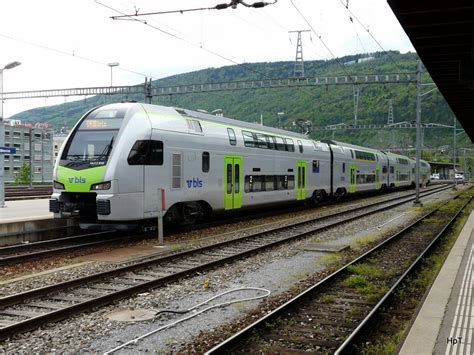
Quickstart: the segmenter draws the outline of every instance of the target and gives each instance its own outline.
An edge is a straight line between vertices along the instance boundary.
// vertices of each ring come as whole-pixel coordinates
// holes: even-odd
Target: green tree
[[[30,180],[30,169],[29,164],[25,163],[20,167],[20,168],[19,172],[15,174],[15,184],[29,184]]]

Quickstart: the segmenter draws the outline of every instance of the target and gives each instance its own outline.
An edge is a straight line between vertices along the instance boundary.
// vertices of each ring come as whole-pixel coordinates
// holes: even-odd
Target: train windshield
[[[76,169],[83,169],[92,167],[105,165],[112,150],[122,122],[125,114],[125,110],[99,109],[94,111],[86,117],[68,142],[62,154],[61,158],[60,165]]]

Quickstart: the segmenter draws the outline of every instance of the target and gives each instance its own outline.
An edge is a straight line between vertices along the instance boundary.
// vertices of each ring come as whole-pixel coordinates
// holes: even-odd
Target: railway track
[[[14,245],[10,246],[0,247],[0,265],[5,265],[19,263],[26,260],[29,261],[36,259],[87,248],[126,242],[135,241],[146,238],[155,238],[153,234],[128,235],[111,231],[109,232],[104,232],[85,234],[63,238],[52,239],[45,241]],[[373,203],[367,206],[377,206],[384,203],[405,199],[409,196],[415,195],[411,192],[410,194],[391,198],[382,202]],[[435,193],[448,188],[445,186],[430,189],[427,193]],[[216,222],[217,224],[230,223],[234,220],[225,220]],[[209,226],[209,222],[204,225]],[[202,225],[200,228],[204,228]]]
[[[5,186],[5,201],[21,200],[30,199],[49,198],[51,195],[53,190],[51,185],[35,185],[31,187],[27,186]]]
[[[46,323],[65,319],[75,314],[89,310],[180,279],[187,276],[240,259],[285,243],[312,236],[321,231],[412,201],[415,197],[404,197],[377,203],[370,206],[337,213],[290,225],[252,234],[206,246],[144,261],[112,270],[0,298],[0,341],[19,333],[34,329]],[[438,192],[441,190],[429,191],[424,196]]]
[[[230,353],[251,353],[255,352],[295,354],[305,352],[331,354],[358,352],[354,346],[380,308],[387,302],[404,279],[413,272],[418,264],[444,234],[471,199],[469,198],[459,203],[460,207],[456,210],[440,207],[428,213],[413,223],[364,254],[302,292],[292,299],[210,350],[205,354]]]
[[[64,237],[56,239],[29,243],[18,244],[10,246],[0,247],[0,265],[16,264],[25,261],[29,261],[40,258],[77,250],[104,245],[109,245],[113,243],[121,243],[136,240],[136,237],[130,237],[114,231],[99,232],[84,234],[68,237]]]

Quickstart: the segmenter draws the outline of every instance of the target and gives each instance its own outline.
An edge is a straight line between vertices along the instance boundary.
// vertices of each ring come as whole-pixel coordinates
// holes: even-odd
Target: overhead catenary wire
[[[366,27],[359,19],[349,8],[349,2],[345,3],[341,0],[340,1],[341,5],[349,12],[352,17],[353,18],[359,23],[375,42],[389,58],[393,64],[394,64],[401,73],[407,73],[407,71],[403,70],[394,59],[390,54],[380,43],[370,31],[368,26]]]
[[[274,0],[273,2],[264,2],[262,1],[249,4],[242,0],[231,0],[230,3],[223,3],[210,7],[205,7],[188,9],[172,10],[152,12],[143,13],[139,13],[139,9],[135,9],[135,14],[123,14],[116,16],[112,16],[113,19],[122,19],[129,20],[133,17],[159,15],[177,13],[193,12],[197,11],[210,10],[223,10],[229,8],[234,9],[240,4],[246,7],[253,8],[262,8],[266,6],[276,4],[278,0]]]
[[[310,28],[315,34],[321,42],[326,49],[337,63],[341,66],[343,70],[348,77],[351,82],[353,82],[354,81],[351,75],[347,70],[345,65],[342,63],[340,59],[336,57],[332,51],[322,38],[322,37],[315,29],[307,19],[302,12],[296,5],[293,0],[291,0],[291,2],[294,7],[299,14]]]
[[[130,20],[140,23],[146,26],[158,31],[175,39],[183,42],[194,47],[202,50],[210,54],[218,57],[233,64],[238,65],[242,65],[244,69],[248,71],[258,75],[264,79],[269,80],[273,79],[265,74],[248,66],[246,62],[235,59],[229,57],[231,56],[224,55],[217,52],[206,47],[202,43],[195,43],[181,36],[175,34],[170,31],[165,30],[157,26],[150,23],[150,21],[146,21],[131,17]],[[128,16],[125,13],[111,6],[101,2],[98,0],[94,0],[94,2],[110,10],[118,13],[124,16]],[[312,92],[301,87],[297,87],[296,89],[312,97],[317,97]]]
[[[183,311],[171,310],[162,310],[156,311],[155,318],[162,313],[169,313],[184,314],[195,310],[205,305],[218,298],[231,293],[242,291],[261,291],[265,294],[252,297],[247,297],[225,302],[210,306],[190,315],[167,324],[135,338],[103,353],[106,355],[111,354],[131,344],[135,344],[139,341],[159,332],[172,327],[187,320],[191,319],[212,309],[218,308],[241,302],[246,302],[261,299],[269,296],[272,292],[267,289],[254,287],[241,287],[226,291],[214,296],[209,299]]]
[[[67,51],[51,47],[41,44],[36,43],[23,39],[0,33],[0,37],[2,37],[14,41],[26,44],[32,46],[64,55],[71,56],[78,59],[101,65],[108,66],[108,63],[103,62],[77,54],[75,51],[71,52],[67,52]],[[150,75],[121,67],[118,67],[117,69],[134,74],[154,79],[159,79]]]

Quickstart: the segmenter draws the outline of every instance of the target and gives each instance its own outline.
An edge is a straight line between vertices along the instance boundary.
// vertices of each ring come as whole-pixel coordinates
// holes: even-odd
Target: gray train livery
[[[190,223],[214,214],[278,204],[306,201],[316,202],[329,198],[376,190],[382,191],[415,184],[415,162],[408,157],[334,141],[315,141],[296,133],[184,109],[137,103],[117,103],[94,108],[80,119],[62,146],[54,170],[54,189],[50,201],[50,210],[56,218],[79,217],[83,227],[128,228],[146,223],[162,212],[167,222]],[[422,160],[420,168],[420,184],[429,184],[430,165]]]

